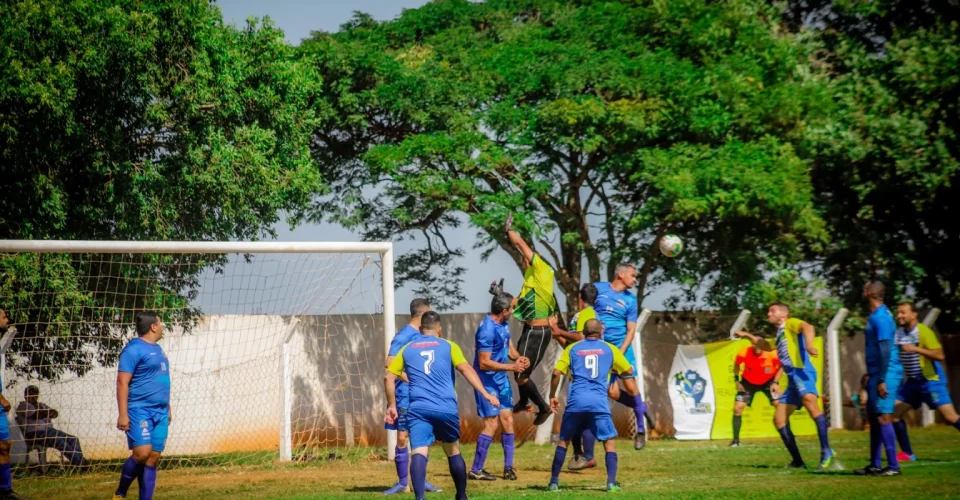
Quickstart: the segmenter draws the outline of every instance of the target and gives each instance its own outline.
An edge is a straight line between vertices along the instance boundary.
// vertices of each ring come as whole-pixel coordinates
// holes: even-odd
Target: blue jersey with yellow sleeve
[[[455,367],[466,362],[461,350],[455,343],[434,336],[419,334],[400,350],[388,368],[390,372],[398,376],[406,372],[409,382],[410,410],[428,410],[443,413],[458,413],[457,399],[454,385]]]
[[[594,338],[588,338],[569,345],[564,351],[554,369],[564,374],[570,373],[572,380],[569,385],[568,397],[565,412],[583,412],[610,413],[607,393],[611,372],[621,374],[632,370],[632,366],[618,348],[607,342]]]

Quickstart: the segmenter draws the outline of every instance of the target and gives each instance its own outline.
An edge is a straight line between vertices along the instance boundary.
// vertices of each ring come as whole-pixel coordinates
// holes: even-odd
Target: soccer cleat
[[[785,466],[785,468],[790,469],[806,469],[806,466],[804,462],[791,462]]]
[[[400,493],[409,492],[409,485],[405,484],[398,482],[389,489],[383,491],[383,495],[392,495]]]
[[[833,465],[834,459],[834,455],[832,450],[827,450],[828,452],[827,456],[823,458],[819,464],[818,469],[823,470],[827,469]]]
[[[514,468],[505,468],[503,474],[502,479],[507,480],[516,481],[517,477],[516,472]]]
[[[573,471],[577,471],[596,467],[596,461],[592,459],[588,460],[582,456],[576,456],[568,465],[568,470]]]
[[[488,481],[492,481],[496,480],[496,477],[490,474],[484,470],[478,471],[472,471],[468,472],[468,479],[475,480]]]
[[[532,425],[537,426],[542,425],[548,418],[552,413],[549,409],[540,409],[537,413]]]
[[[728,445],[728,447],[740,447],[741,445],[739,441],[735,440]]]
[[[878,475],[883,469],[869,465],[865,467],[853,470],[853,474],[859,476],[871,476]]]
[[[425,481],[425,492],[432,492],[436,493],[444,491],[428,482],[430,481]]]
[[[559,486],[557,483],[550,483],[547,488],[547,491],[554,492],[558,492],[560,491]]]
[[[635,450],[640,450],[644,448],[646,444],[646,434],[642,432],[637,432],[634,437],[634,446]]]
[[[915,461],[917,460],[916,455],[912,454],[908,454],[904,451],[900,451],[897,455],[897,460],[901,462],[904,461]]]
[[[607,492],[618,492],[622,491],[621,488],[620,483],[611,483],[607,485]]]
[[[901,470],[898,468],[895,469],[888,466],[882,469],[874,475],[879,476],[885,476],[883,477],[892,476],[897,476],[901,475]]]

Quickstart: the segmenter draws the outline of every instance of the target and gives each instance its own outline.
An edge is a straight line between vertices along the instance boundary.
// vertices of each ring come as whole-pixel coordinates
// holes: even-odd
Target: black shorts
[[[738,402],[746,403],[747,406],[751,406],[755,396],[759,391],[766,395],[771,404],[776,402],[771,393],[771,387],[774,381],[773,380],[763,385],[756,385],[744,380],[740,382],[744,389],[744,391],[738,391],[735,400]]]
[[[520,355],[529,358],[530,362],[530,366],[524,371],[516,375],[516,379],[528,379],[543,359],[552,338],[552,329],[548,326],[540,326],[532,327],[525,323],[522,330],[519,340],[516,345]]]

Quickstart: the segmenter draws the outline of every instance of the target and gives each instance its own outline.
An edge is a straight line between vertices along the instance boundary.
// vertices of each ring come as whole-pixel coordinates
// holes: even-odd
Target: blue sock
[[[515,437],[515,434],[511,433],[502,433],[501,438],[504,451],[504,468],[514,468]]]
[[[913,455],[912,449],[909,438],[906,423],[901,420],[893,423],[894,430],[896,435],[897,441],[904,452],[909,455]]]
[[[559,475],[566,457],[567,449],[562,447],[558,446],[555,451],[555,455],[553,460],[551,472],[551,477],[550,484],[558,484],[559,479]]]
[[[139,500],[152,500],[156,484],[157,470],[156,466],[145,465],[143,468],[143,472],[140,479],[140,496]]]
[[[467,474],[465,462],[461,454],[458,454],[453,456],[448,457],[448,461],[450,473],[456,488],[456,498],[461,499],[466,498]]]
[[[396,447],[395,463],[399,484],[408,485],[409,460],[410,461],[408,450],[406,447]]]
[[[882,464],[881,461],[881,454],[882,444],[880,436],[880,424],[875,416],[870,416],[870,452],[871,466],[875,468],[880,468]]]
[[[424,498],[426,476],[427,460],[424,455],[414,454],[411,461],[410,474],[416,499],[420,500]]]
[[[594,454],[596,439],[595,435],[588,428],[582,433],[583,447],[583,455],[586,460],[593,460],[595,455]]]
[[[121,476],[118,488],[115,493],[121,497],[125,497],[132,482],[139,477],[144,466],[136,462],[132,456],[127,459],[122,468]]]
[[[779,433],[783,442],[791,455],[793,463],[799,464],[803,462],[796,443],[795,438],[788,425],[778,429],[778,433]]]
[[[478,438],[475,456],[471,470],[474,472],[478,472],[482,470],[484,466],[489,446],[490,446],[493,440],[492,436],[488,436],[484,434],[480,434]]]
[[[633,397],[635,401],[634,410],[635,415],[637,424],[637,432],[645,433],[645,418],[646,406],[640,394]]]
[[[606,452],[605,457],[605,461],[607,472],[607,485],[616,483],[616,479],[618,466],[618,456],[616,452]]]
[[[821,448],[821,460],[826,459],[831,453],[828,436],[828,423],[825,414],[821,413],[815,420],[816,426]]]
[[[885,448],[889,467],[893,469],[899,469],[899,464],[896,455],[896,438],[894,429],[892,424],[888,423],[880,426],[881,439]]]
[[[9,463],[4,464],[0,464],[0,492],[10,492],[12,489],[12,482],[11,467]]]

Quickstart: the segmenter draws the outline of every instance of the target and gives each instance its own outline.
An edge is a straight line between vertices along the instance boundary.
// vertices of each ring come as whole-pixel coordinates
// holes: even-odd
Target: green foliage
[[[0,9],[0,173],[4,185],[0,202],[0,239],[202,240],[255,239],[268,235],[284,210],[295,219],[323,187],[308,146],[319,121],[318,71],[300,62],[280,31],[265,22],[240,29],[223,26],[218,9],[203,0],[145,1],[7,1]],[[68,256],[0,255],[0,303],[10,310],[22,333],[12,348],[23,355],[13,362],[18,371],[55,378],[62,366],[82,374],[96,355],[109,362],[118,350],[117,341],[136,308],[159,308],[173,320],[194,314],[185,304],[195,290],[194,276],[205,267],[223,259],[198,256],[172,263],[170,257],[148,256],[142,266],[132,256],[86,256],[102,268],[82,269]],[[71,359],[51,359],[54,351]],[[91,344],[95,353],[79,348]]]
[[[502,247],[523,267],[519,254],[506,241],[501,228],[508,212],[517,214],[517,226],[556,269],[558,283],[572,307],[582,274],[592,280],[609,279],[617,261],[640,261],[640,295],[669,280],[682,283],[688,299],[705,291],[709,304],[731,309],[747,284],[760,278],[769,258],[792,262],[827,240],[823,224],[815,210],[808,165],[794,149],[828,97],[823,80],[806,62],[816,47],[805,38],[780,32],[777,10],[754,0],[717,3],[682,1],[645,3],[490,0],[479,4],[462,0],[431,3],[382,24],[360,15],[336,34],[317,34],[303,45],[304,58],[319,66],[338,121],[334,132],[318,131],[315,151],[326,168],[334,195],[319,207],[322,215],[363,231],[367,238],[418,238],[426,248],[400,260],[397,281],[416,280],[435,298],[455,302],[462,297],[454,259],[462,252],[444,240],[444,229],[466,222],[478,229],[478,244],[489,252]],[[670,261],[658,254],[656,239],[669,231],[686,239],[687,252]]]

